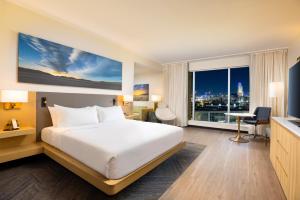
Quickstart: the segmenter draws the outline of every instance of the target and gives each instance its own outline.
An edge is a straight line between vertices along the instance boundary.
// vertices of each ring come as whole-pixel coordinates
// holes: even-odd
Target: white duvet
[[[59,128],[49,127],[42,130],[42,140],[47,143],[59,149],[85,164],[103,175],[109,179],[120,179],[168,150],[178,144],[183,140],[183,128],[155,123],[137,121],[133,120],[120,120],[118,121],[105,122],[97,125],[63,128]]]

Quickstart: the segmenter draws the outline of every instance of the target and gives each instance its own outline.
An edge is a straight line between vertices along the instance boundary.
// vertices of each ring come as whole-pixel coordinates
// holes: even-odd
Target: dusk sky
[[[134,91],[135,93],[144,94],[148,94],[149,92],[149,84],[138,84],[134,85]]]
[[[196,95],[204,95],[205,93],[210,91],[213,94],[227,94],[228,76],[228,71],[227,69],[224,69],[220,70],[215,70],[196,72],[195,75],[195,85]],[[249,95],[249,68],[247,67],[243,67],[241,68],[232,68],[231,71],[231,81],[230,85],[231,89],[231,93],[236,93],[237,89],[238,82],[241,82],[243,86],[244,94],[245,96]]]
[[[242,82],[241,83],[243,87],[244,94],[245,96],[249,96],[249,67],[243,67],[241,68],[235,68],[231,69],[231,88],[231,93],[236,93],[238,84],[238,82]]]
[[[118,82],[122,82],[122,63],[114,60],[76,49],[45,40],[20,33],[19,36],[19,66],[25,68],[42,71],[57,76],[62,76],[95,81]]]

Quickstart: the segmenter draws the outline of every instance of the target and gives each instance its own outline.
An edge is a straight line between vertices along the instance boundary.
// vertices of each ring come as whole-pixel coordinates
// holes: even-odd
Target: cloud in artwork
[[[36,68],[34,69],[49,68],[41,71],[47,72],[51,72],[51,74],[54,74],[66,76],[72,76],[78,78],[96,81],[116,81],[121,82],[122,78],[122,63],[100,56],[62,45],[26,35],[21,34],[21,51],[19,52],[21,56],[20,61],[25,64],[26,64],[27,68]],[[37,68],[32,66],[39,66],[42,68]]]
[[[30,37],[22,36],[25,40],[28,46],[29,46],[40,54],[41,59],[39,60],[40,64],[40,65],[49,67],[57,71],[61,72],[65,72],[69,71],[67,69],[70,64],[69,55],[71,54],[72,50],[71,48],[51,42],[46,41],[35,37]],[[73,54],[73,59],[75,58]]]
[[[75,49],[74,48],[71,54],[70,53],[69,59],[71,63],[74,63],[80,54],[81,52],[81,50]]]
[[[104,79],[114,81],[121,81],[122,68],[121,68],[119,63],[117,62],[112,62],[111,60],[97,56],[97,57],[92,54],[87,53],[83,51],[77,61],[77,65],[73,65],[68,68],[68,72],[76,75],[77,76],[81,76],[95,81],[99,81]]]

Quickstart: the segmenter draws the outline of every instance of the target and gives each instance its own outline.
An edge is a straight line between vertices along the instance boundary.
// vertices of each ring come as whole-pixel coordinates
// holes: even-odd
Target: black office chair
[[[249,134],[246,136],[253,136],[254,138],[254,139],[259,136],[257,133],[257,126],[259,125],[263,125],[270,124],[271,111],[271,107],[257,107],[254,112],[255,116],[256,117],[250,117],[246,118],[245,117],[243,121],[248,124],[254,125],[255,126],[255,130],[254,134]],[[268,139],[268,135],[267,134],[264,136],[265,138],[267,144]]]

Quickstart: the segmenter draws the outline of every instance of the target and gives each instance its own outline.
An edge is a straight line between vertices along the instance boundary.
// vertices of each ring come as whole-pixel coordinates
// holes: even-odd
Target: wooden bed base
[[[45,143],[43,143],[44,151],[45,154],[57,162],[71,171],[99,189],[108,195],[114,195],[116,194],[129,185],[134,182],[147,173],[153,169],[180,150],[185,146],[185,142],[181,142],[163,154],[144,165],[128,175],[120,179],[114,180],[108,179],[98,172],[92,169],[75,159],[56,148]]]

